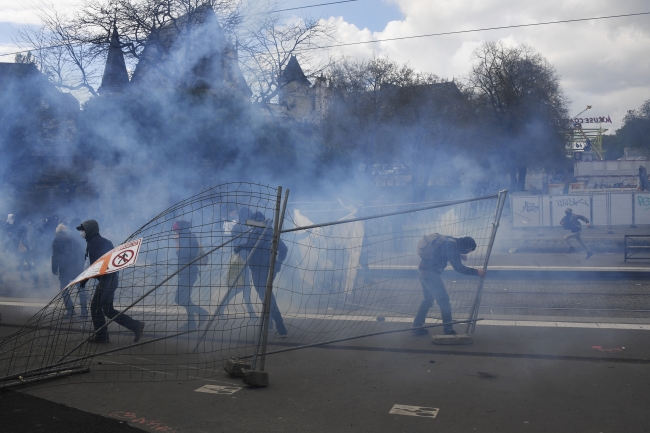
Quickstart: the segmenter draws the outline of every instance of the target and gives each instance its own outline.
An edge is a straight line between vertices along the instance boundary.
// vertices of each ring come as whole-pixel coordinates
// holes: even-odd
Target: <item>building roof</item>
[[[129,79],[123,54],[120,43],[118,31],[115,25],[112,34],[107,58],[101,85],[98,90],[100,93],[119,92],[123,91],[129,83]]]
[[[132,83],[150,88],[174,88],[183,87],[193,89],[203,89],[212,91],[225,90],[234,91],[247,98],[252,94],[239,67],[236,50],[228,40],[211,6],[204,5],[152,31],[141,54],[132,78]]]
[[[278,81],[280,86],[284,86],[292,82],[296,82],[300,84],[311,85],[310,81],[306,77],[296,57],[292,55],[289,61],[284,69],[281,74]]]

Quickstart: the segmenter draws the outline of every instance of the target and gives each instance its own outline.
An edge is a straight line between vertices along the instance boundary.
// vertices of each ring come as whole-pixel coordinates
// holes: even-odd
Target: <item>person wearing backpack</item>
[[[419,267],[419,276],[424,296],[414,320],[412,335],[428,335],[428,330],[420,327],[424,325],[429,310],[433,305],[433,301],[437,302],[439,306],[443,323],[448,323],[442,327],[445,335],[457,335],[452,326],[452,311],[449,296],[442,280],[441,275],[449,262],[455,271],[467,275],[477,275],[482,278],[487,274],[485,270],[467,267],[462,264],[462,260],[466,260],[466,255],[476,249],[476,241],[470,237],[456,238],[435,233],[423,237],[418,244],[417,251],[421,259]]]
[[[190,266],[185,266],[189,263],[195,260],[198,256],[202,254],[202,248],[197,238],[190,230],[191,226],[189,222],[180,220],[174,223],[172,227],[177,241],[177,249],[176,253],[178,260],[178,269],[181,269],[178,275],[178,284],[175,302],[186,309],[188,320],[186,324],[179,328],[179,331],[190,331],[198,329],[194,317],[196,313],[199,317],[199,328],[209,316],[209,312],[203,308],[194,304],[191,298],[192,288],[198,277],[199,273],[199,267],[202,263],[203,259],[193,262]]]
[[[74,303],[71,299],[70,292],[72,287],[64,291],[63,290],[69,283],[83,271],[84,261],[84,253],[83,246],[77,241],[69,235],[68,228],[63,224],[59,224],[55,230],[55,238],[52,244],[51,271],[54,275],[58,275],[66,312],[63,319],[71,319],[75,316]],[[78,292],[81,309],[81,319],[85,320],[88,316],[87,305],[87,298],[85,289],[79,288]]]
[[[565,215],[560,222],[565,230],[571,230],[571,233],[566,235],[563,237],[565,241],[569,246],[569,253],[573,253],[576,249],[570,244],[570,239],[574,239],[587,251],[586,259],[588,259],[594,254],[581,239],[581,229],[582,231],[580,220],[584,221],[589,228],[591,222],[585,217],[581,215],[573,214],[571,207],[565,210]]]
[[[270,268],[270,260],[273,235],[270,229],[265,230],[259,227],[255,227],[251,232],[236,240],[233,247],[234,253],[239,253],[245,251],[251,256],[248,259],[248,268],[250,269],[253,282],[255,288],[261,301],[264,301],[266,290],[266,283]],[[269,324],[269,331],[273,329],[274,322],[278,337],[286,337],[288,332],[284,324],[282,316],[276,302],[275,295],[271,292],[271,298],[270,315],[272,320]],[[288,251],[286,244],[280,239],[278,245],[278,252],[274,268],[273,279],[277,276],[280,271],[282,263],[286,258]],[[241,222],[233,227],[233,235],[238,235],[246,230],[245,222]],[[257,222],[262,222],[266,221],[264,215],[258,211],[251,216],[251,219]],[[258,247],[254,248],[257,243]]]

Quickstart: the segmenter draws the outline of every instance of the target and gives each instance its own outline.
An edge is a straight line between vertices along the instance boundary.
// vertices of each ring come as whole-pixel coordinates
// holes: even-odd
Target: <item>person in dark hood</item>
[[[253,283],[260,299],[263,301],[265,296],[267,279],[270,268],[270,260],[273,232],[271,227],[264,229],[256,226],[251,232],[234,241],[233,250],[237,253],[247,250],[250,255],[248,259],[248,266],[251,272]],[[287,336],[287,330],[283,322],[283,319],[276,302],[275,296],[271,292],[271,306],[270,313],[276,328],[278,336]],[[286,257],[288,249],[280,238],[278,246],[278,254],[274,269],[274,277],[279,273],[282,263]],[[251,228],[244,224],[247,219],[243,219],[240,213],[240,222],[233,227],[233,237]],[[266,217],[260,212],[255,212],[249,219],[259,222],[264,222]],[[259,238],[260,240],[257,249],[253,250]],[[268,328],[272,330],[272,322]]]
[[[199,242],[195,235],[190,231],[191,225],[188,221],[177,221],[171,226],[177,241],[177,248],[176,253],[178,260],[178,284],[175,302],[186,309],[188,319],[187,323],[180,328],[179,331],[193,330],[197,329],[194,314],[199,315],[199,327],[208,318],[209,312],[203,308],[194,304],[191,298],[192,287],[198,278],[199,272],[199,260],[188,266],[187,265],[198,257],[201,250]]]
[[[419,266],[419,275],[424,297],[413,323],[413,335],[428,335],[428,329],[419,327],[424,325],[426,317],[435,300],[439,306],[443,323],[452,323],[452,312],[450,300],[441,275],[449,262],[455,271],[467,275],[476,275],[482,278],[486,276],[486,271],[468,267],[462,264],[462,260],[467,260],[467,254],[476,249],[476,242],[472,237],[455,238],[438,234],[423,237],[418,246],[418,253],[422,259]],[[442,326],[445,335],[456,335],[452,324]]]
[[[71,300],[70,291],[72,288],[62,291],[74,278],[80,275],[83,270],[84,262],[84,250],[82,245],[68,233],[68,229],[64,224],[60,224],[56,227],[55,234],[55,238],[52,244],[51,267],[53,275],[58,275],[66,312],[64,319],[69,319],[73,318],[75,314],[73,301]],[[78,291],[80,301],[81,313],[81,317],[84,321],[88,317],[87,310],[87,300],[85,288]]]
[[[571,208],[567,208],[565,211],[565,215],[560,222],[565,230],[571,230],[570,234],[564,236],[563,238],[569,247],[569,253],[573,253],[576,249],[570,244],[570,239],[576,240],[585,250],[587,254],[585,259],[589,259],[594,254],[588,247],[581,238],[581,233],[582,229],[580,221],[587,223],[588,228],[590,225],[589,219],[584,216],[573,213]]]
[[[144,322],[135,320],[125,314],[121,314],[113,307],[114,294],[119,284],[119,277],[117,272],[95,277],[98,281],[91,303],[91,315],[96,334],[89,342],[101,344],[109,342],[108,327],[103,327],[106,322],[104,315],[110,319],[115,318],[116,323],[134,332],[134,342],[139,342],[144,329]],[[87,220],[76,227],[82,237],[87,240],[86,255],[91,265],[103,255],[114,248],[111,241],[102,237],[99,232],[99,223],[94,220]],[[87,280],[81,283],[81,288],[85,288]]]

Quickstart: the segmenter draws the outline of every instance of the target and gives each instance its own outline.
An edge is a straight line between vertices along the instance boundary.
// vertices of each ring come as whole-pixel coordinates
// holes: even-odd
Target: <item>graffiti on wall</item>
[[[650,210],[650,196],[647,196],[637,195],[637,199],[639,207],[644,210]]]
[[[536,213],[539,212],[539,205],[538,205],[534,203],[525,201],[521,212],[532,212]]]
[[[575,206],[584,205],[588,207],[589,207],[589,202],[584,198],[577,199],[575,198],[564,198],[562,199],[556,199],[556,205],[559,207],[564,207]]]

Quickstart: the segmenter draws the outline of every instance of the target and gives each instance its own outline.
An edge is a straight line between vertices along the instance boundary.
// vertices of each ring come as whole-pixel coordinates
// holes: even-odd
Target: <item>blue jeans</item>
[[[270,268],[262,266],[253,266],[251,269],[251,273],[254,285],[260,299],[263,303],[265,297],[267,277]],[[271,292],[270,316],[273,322],[270,322],[269,329],[274,321],[276,329],[282,333],[286,333],[286,328],[283,322],[283,319],[276,302],[275,295]]]
[[[178,305],[183,306],[186,310],[188,318],[188,325],[194,325],[195,323],[194,314],[198,314],[200,320],[205,320],[209,315],[208,311],[198,306],[192,302],[191,295],[192,287],[198,277],[198,266],[190,266],[182,270],[178,275],[178,286],[175,301]]]
[[[424,298],[419,308],[413,324],[414,327],[423,326],[429,310],[433,305],[434,300],[438,303],[441,313],[443,323],[447,323],[452,321],[452,313],[449,296],[440,275],[434,271],[419,270],[419,276],[424,296]],[[453,325],[444,325],[443,330],[445,334],[449,333],[453,331]]]
[[[70,293],[72,287],[67,290],[62,291],[62,296],[66,310],[67,314],[72,315],[74,312],[74,303],[71,298]],[[78,287],[78,293],[79,297],[82,316],[87,316],[87,297],[85,288]],[[60,289],[61,290],[80,273],[73,275],[69,274],[59,273]]]

